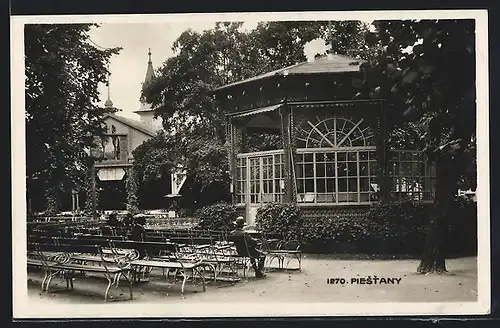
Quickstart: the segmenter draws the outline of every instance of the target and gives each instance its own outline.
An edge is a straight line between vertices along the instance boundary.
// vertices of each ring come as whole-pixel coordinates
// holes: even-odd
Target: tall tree
[[[118,54],[119,49],[100,50],[89,42],[89,30],[97,25],[91,24],[31,24],[25,26],[25,74],[26,124],[27,192],[41,185],[47,193],[48,211],[57,211],[60,196],[78,184],[83,184],[88,167],[88,154],[84,150],[89,149],[93,142],[93,136],[103,134],[101,119],[104,109],[98,106],[99,99],[98,84],[106,82],[109,73],[106,64],[112,55]]]
[[[254,76],[259,74],[305,61],[304,46],[310,41],[330,35],[346,38],[338,32],[327,34],[328,22],[316,22],[284,21],[259,23],[256,28],[248,32],[243,32],[241,22],[221,22],[216,24],[214,28],[200,33],[190,30],[183,32],[172,46],[175,56],[167,59],[156,78],[142,90],[144,98],[154,106],[156,114],[162,117],[165,129],[169,132],[168,138],[175,140],[166,153],[176,154],[175,158],[192,173],[194,179],[206,186],[212,181],[218,181],[228,185],[229,181],[225,141],[225,114],[215,102],[211,91],[219,86]],[[348,54],[349,47],[356,47],[358,54],[365,48],[355,42],[342,45],[338,52]],[[341,23],[335,22],[335,26],[340,30]],[[151,163],[150,167],[156,167],[159,163]],[[364,30],[359,27],[360,34]],[[351,25],[358,26],[358,22]],[[268,141],[276,139],[271,137]]]
[[[391,105],[390,119],[393,126],[405,121],[411,121],[419,125],[424,132],[421,139],[428,159],[436,165],[436,190],[425,251],[417,271],[422,273],[446,271],[444,248],[448,226],[450,209],[459,186],[475,188],[475,119],[476,115],[475,92],[475,55],[474,20],[422,20],[420,21],[381,21],[375,22],[382,53],[367,64],[365,68],[366,75],[365,92],[374,96],[388,99]]]

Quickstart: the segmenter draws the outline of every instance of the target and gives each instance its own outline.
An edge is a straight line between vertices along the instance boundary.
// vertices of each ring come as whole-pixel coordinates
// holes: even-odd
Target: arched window
[[[378,185],[376,181],[376,150],[373,130],[363,118],[354,119],[340,116],[332,116],[334,117],[309,119],[302,121],[297,136],[297,159],[295,175],[297,186],[297,194],[298,202],[315,204],[340,203],[367,203],[375,200]]]
[[[375,146],[372,129],[362,118],[358,120],[354,120],[347,118],[334,116],[334,117],[323,119],[307,120],[303,125],[299,132],[297,139],[299,148],[334,148],[357,147],[364,147]]]

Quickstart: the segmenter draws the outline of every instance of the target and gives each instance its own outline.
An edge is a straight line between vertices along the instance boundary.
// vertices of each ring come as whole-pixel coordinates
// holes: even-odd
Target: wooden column
[[[378,182],[380,190],[379,195],[379,201],[387,201],[389,197],[389,190],[390,186],[388,174],[388,163],[387,130],[387,119],[386,114],[387,110],[384,102],[379,104],[378,132],[377,153],[379,171],[378,178]]]
[[[281,131],[283,144],[284,154],[284,182],[285,187],[284,194],[284,202],[293,202],[293,186],[292,163],[291,158],[292,154],[291,149],[290,121],[290,107],[285,103],[280,109]]]
[[[237,201],[236,196],[236,183],[237,171],[236,173],[237,167],[236,163],[237,158],[236,149],[236,137],[235,128],[231,119],[232,118],[227,118],[227,136],[229,144],[229,168],[231,185],[230,188],[232,203],[236,204]]]

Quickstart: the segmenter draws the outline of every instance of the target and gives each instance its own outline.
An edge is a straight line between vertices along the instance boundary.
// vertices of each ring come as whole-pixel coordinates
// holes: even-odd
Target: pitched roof
[[[215,90],[219,90],[241,84],[263,79],[277,75],[281,75],[316,74],[332,73],[355,72],[359,72],[361,64],[365,61],[341,55],[327,55],[319,58],[311,62],[304,62],[300,63],[276,70],[262,74],[243,80],[228,84],[215,89]]]
[[[156,132],[148,125],[144,123],[139,121],[114,114],[108,114],[103,118],[105,119],[109,117],[110,118],[117,120],[117,121],[129,126],[148,135],[152,137],[156,135]]]

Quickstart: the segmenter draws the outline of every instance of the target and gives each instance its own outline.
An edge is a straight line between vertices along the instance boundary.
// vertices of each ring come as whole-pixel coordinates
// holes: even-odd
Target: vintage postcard
[[[62,16],[15,16],[11,17],[13,217],[13,306],[15,318],[230,317],[434,315],[488,314],[490,310],[490,280],[488,26],[486,10],[445,10],[441,11],[392,11]]]

